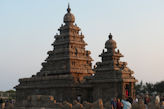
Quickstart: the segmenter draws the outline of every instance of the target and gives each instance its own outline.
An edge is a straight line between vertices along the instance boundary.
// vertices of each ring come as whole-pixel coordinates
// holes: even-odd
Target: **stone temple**
[[[48,56],[42,64],[42,68],[37,74],[32,76],[33,77],[27,78],[19,79],[20,84],[16,86],[16,105],[17,109],[19,109],[19,107],[23,107],[23,101],[27,99],[29,96],[36,95],[49,95],[53,96],[56,101],[59,102],[66,101],[73,102],[73,100],[78,100],[81,102],[86,101],[93,102],[101,98],[104,101],[110,100],[111,98],[116,97],[124,98],[129,97],[135,97],[134,85],[137,80],[132,76],[134,72],[128,68],[126,62],[121,62],[120,59],[123,56],[117,48],[117,45],[113,38],[112,34],[109,34],[109,37],[105,44],[105,48],[100,55],[102,61],[96,63],[92,69],[92,63],[93,59],[90,56],[91,52],[85,49],[85,47],[87,44],[84,40],[84,34],[80,33],[80,29],[75,23],[75,18],[71,11],[70,7],[68,6],[67,12],[64,16],[64,22],[59,29],[59,34],[55,34],[55,40],[52,45],[54,50],[47,52]]]

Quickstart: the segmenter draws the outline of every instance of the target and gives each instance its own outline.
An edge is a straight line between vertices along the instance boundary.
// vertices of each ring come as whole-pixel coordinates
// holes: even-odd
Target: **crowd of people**
[[[14,107],[14,102],[15,104],[14,100],[10,99],[6,100],[0,99],[0,109],[13,109]]]
[[[158,95],[154,96],[150,96],[147,94],[143,96],[140,96],[138,95],[137,94],[136,99],[134,99],[130,98],[130,97],[124,100],[125,99],[120,100],[120,98],[116,98],[116,97],[111,100],[112,109],[164,109],[164,96],[160,96]]]
[[[111,101],[111,103],[112,109],[164,109],[164,96],[160,96],[158,95],[154,96],[150,96],[147,94],[145,95],[137,95],[135,99],[133,99],[130,97],[129,97],[126,99],[122,99],[122,100],[119,98],[114,97]],[[13,109],[14,107],[14,105],[15,101],[11,100],[12,99],[6,100],[0,99],[0,109]]]

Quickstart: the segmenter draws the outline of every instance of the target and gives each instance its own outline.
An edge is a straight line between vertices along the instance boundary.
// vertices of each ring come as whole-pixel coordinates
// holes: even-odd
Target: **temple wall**
[[[29,89],[31,88],[25,89],[17,89],[16,94],[17,95],[16,98],[16,105],[20,105],[20,107],[22,103],[23,105],[23,100],[24,100],[28,98],[28,96],[37,95],[50,95],[54,97],[57,102],[67,101],[72,102],[74,101],[72,100],[78,100],[82,102],[83,101],[93,101],[92,92],[92,88],[81,88],[73,87],[75,88],[71,87],[67,88],[66,87],[60,88],[62,87],[58,87],[54,88],[35,88],[35,89],[33,88]]]
[[[96,84],[97,85],[92,87],[94,87],[93,92],[93,101],[97,101],[95,100],[102,98],[103,101],[108,101],[112,99],[110,98],[118,97],[122,98],[122,83],[120,82],[115,83],[117,82],[112,82],[108,83]]]

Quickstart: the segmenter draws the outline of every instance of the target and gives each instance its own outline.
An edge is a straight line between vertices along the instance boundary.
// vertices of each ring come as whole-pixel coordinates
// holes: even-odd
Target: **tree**
[[[151,93],[155,91],[154,86],[155,85],[151,83],[147,83],[146,81],[145,90],[149,93]]]
[[[136,95],[143,93],[147,93],[147,91],[150,95],[151,94],[154,92],[160,93],[164,93],[164,81],[158,82],[154,84],[150,83],[143,84],[142,80],[139,84],[135,84]]]
[[[157,82],[154,86],[155,91],[157,91],[159,93],[164,93],[164,81],[160,81],[162,82]]]
[[[139,84],[135,84],[136,95],[141,94],[139,93],[144,93],[145,92],[144,89],[142,80]]]

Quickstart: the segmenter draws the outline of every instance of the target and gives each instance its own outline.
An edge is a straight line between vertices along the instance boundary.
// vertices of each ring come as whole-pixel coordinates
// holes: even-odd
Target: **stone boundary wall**
[[[17,104],[15,108],[13,109],[110,109],[111,107],[110,101],[104,104],[103,103],[102,99],[100,99],[93,103],[91,103],[84,101],[83,104],[80,103],[75,100],[74,100],[72,104],[66,101],[65,101],[61,103],[56,102],[56,101],[53,96],[39,95],[31,95],[33,96],[28,96],[26,101],[25,99],[23,102],[23,104]]]

